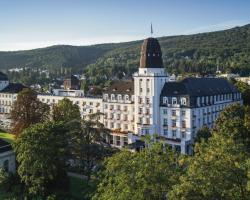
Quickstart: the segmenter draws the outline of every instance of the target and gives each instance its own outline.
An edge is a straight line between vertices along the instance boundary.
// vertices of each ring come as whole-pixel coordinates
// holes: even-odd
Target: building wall
[[[17,94],[16,93],[12,94],[14,93],[0,93],[0,114],[9,114],[12,108],[13,103],[16,99],[17,98]]]
[[[103,112],[103,109],[102,98],[81,97],[69,97],[59,96],[47,95],[43,95],[39,94],[38,97],[38,99],[42,102],[52,106],[53,104],[57,104],[58,102],[64,98],[68,98],[69,99],[75,104],[79,106],[80,112],[82,117],[86,116],[90,114],[101,112]]]
[[[7,164],[7,171],[10,172],[15,173],[16,167],[15,155],[13,151],[9,151],[1,153],[0,154],[0,168],[5,168]]]
[[[159,104],[160,100],[160,94],[164,84],[168,81],[168,77],[165,73],[163,68],[139,68],[139,72],[134,74],[133,78],[134,78],[135,113],[135,134],[140,135],[150,134],[152,135],[160,131],[160,118],[159,114],[160,110]]]
[[[184,105],[176,104],[173,105],[171,101],[165,105],[161,105],[160,111],[161,119],[161,128],[160,135],[166,138],[166,143],[179,147],[182,153],[191,153],[191,145],[193,141],[196,136],[198,130],[204,126],[207,126],[208,128],[212,128],[221,111],[223,111],[226,107],[232,105],[230,104],[238,103],[242,104],[241,96],[238,92],[238,94],[234,94],[230,97],[228,94],[228,98],[223,100],[213,101],[213,104],[209,105],[201,105],[201,103],[199,107],[185,107]],[[202,98],[201,96],[196,98]],[[233,95],[235,96],[233,99]]]

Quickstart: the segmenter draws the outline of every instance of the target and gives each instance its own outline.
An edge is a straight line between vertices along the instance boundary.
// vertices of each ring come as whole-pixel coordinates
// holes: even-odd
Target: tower
[[[149,134],[152,135],[160,132],[160,94],[163,87],[165,83],[169,79],[165,72],[163,65],[161,48],[159,43],[157,39],[153,38],[148,38],[144,40],[141,49],[141,54],[139,72],[134,74],[134,86],[135,116],[135,134],[140,135],[145,135]]]

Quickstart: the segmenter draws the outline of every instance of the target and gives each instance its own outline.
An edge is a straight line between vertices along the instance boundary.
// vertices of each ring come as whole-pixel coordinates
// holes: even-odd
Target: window
[[[124,111],[127,111],[127,106],[124,106]]]
[[[148,107],[146,110],[146,115],[149,115],[150,113],[150,109]]]
[[[118,100],[121,101],[122,99],[122,95],[118,95]]]
[[[3,163],[3,168],[7,173],[9,170],[9,160],[5,160]]]
[[[144,89],[140,88],[140,92],[143,92],[143,90]]]
[[[164,129],[163,132],[166,137],[168,134],[168,129]]]
[[[172,127],[176,127],[176,120],[172,120]]]
[[[182,116],[185,116],[186,115],[186,111],[184,110],[181,111]]]
[[[163,103],[166,104],[168,103],[168,101],[167,97],[163,97]]]
[[[116,136],[116,145],[119,146],[120,146],[120,136]]]
[[[186,128],[186,121],[184,120],[182,120],[182,128]]]
[[[176,135],[176,130],[172,130],[172,137],[174,137],[175,139]]]
[[[115,123],[111,122],[110,127],[113,128],[114,128],[114,124]]]
[[[174,96],[174,98],[172,98],[172,104],[175,105],[177,104],[177,100]]]
[[[140,116],[139,121],[139,123],[142,124],[142,118]]]
[[[197,97],[197,106],[200,106],[200,97]]]
[[[146,135],[150,134],[149,133],[149,129],[144,129],[145,136]]]
[[[167,114],[167,109],[163,109],[163,114]]]
[[[111,100],[115,100],[115,95],[113,94],[111,94]]]
[[[140,106],[139,110],[139,114],[142,114],[143,112],[143,110]]]
[[[176,110],[172,110],[172,116],[176,116]]]
[[[186,98],[181,98],[181,105],[186,105]]]
[[[126,123],[124,126],[125,131],[126,130],[128,129],[128,125]]]
[[[150,98],[146,98],[146,103],[149,104],[150,104]]]
[[[181,133],[182,138],[185,139],[186,137],[186,133],[187,132],[183,131]]]
[[[165,118],[163,120],[163,126],[167,126],[168,124],[168,120],[169,119]]]
[[[128,145],[128,138],[127,137],[123,137],[124,144],[125,146]]]
[[[127,115],[124,115],[123,120],[126,121],[127,121]]]
[[[142,102],[142,98],[140,96],[138,99],[138,103],[141,104]]]

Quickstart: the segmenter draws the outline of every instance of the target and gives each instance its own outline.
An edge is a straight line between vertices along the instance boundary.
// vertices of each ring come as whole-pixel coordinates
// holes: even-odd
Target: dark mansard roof
[[[1,153],[12,150],[11,144],[1,139],[0,140],[0,153]]]
[[[27,87],[19,83],[10,83],[9,85],[2,90],[1,89],[0,93],[18,93],[24,89],[25,88]]]
[[[8,81],[8,79],[7,75],[1,72],[0,73],[0,81]]]
[[[199,96],[207,96],[221,94],[230,93],[234,93],[238,92],[238,91],[235,86],[225,79],[223,78],[187,78],[179,82],[166,82],[164,86],[161,93],[161,96],[176,96],[180,95]]]
[[[104,93],[109,94],[124,94],[133,95],[134,93],[134,82],[131,80],[124,80],[122,81],[116,81],[109,87],[104,91]]]
[[[146,39],[145,39],[142,45],[141,49],[140,68],[161,68],[163,67],[162,54],[160,45],[157,39],[153,38],[148,38]]]

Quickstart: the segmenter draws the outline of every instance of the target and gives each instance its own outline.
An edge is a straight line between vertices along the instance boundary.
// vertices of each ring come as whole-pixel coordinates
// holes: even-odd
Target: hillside
[[[106,80],[111,77],[116,77],[120,78],[124,76],[129,76],[137,69],[139,62],[141,41],[135,41],[124,43],[95,45],[89,46],[74,46],[60,45],[51,47],[25,51],[5,52],[0,52],[0,69],[5,69],[24,66],[35,68],[46,68],[52,71],[57,71],[61,68],[71,68],[73,72],[82,72],[85,68],[85,73],[89,76],[93,77],[93,82],[98,83]],[[214,73],[218,65],[222,71],[230,71],[246,75],[250,75],[250,24],[243,26],[221,31],[189,35],[185,35],[165,37],[158,38],[162,48],[164,63],[167,70],[172,73]]]

